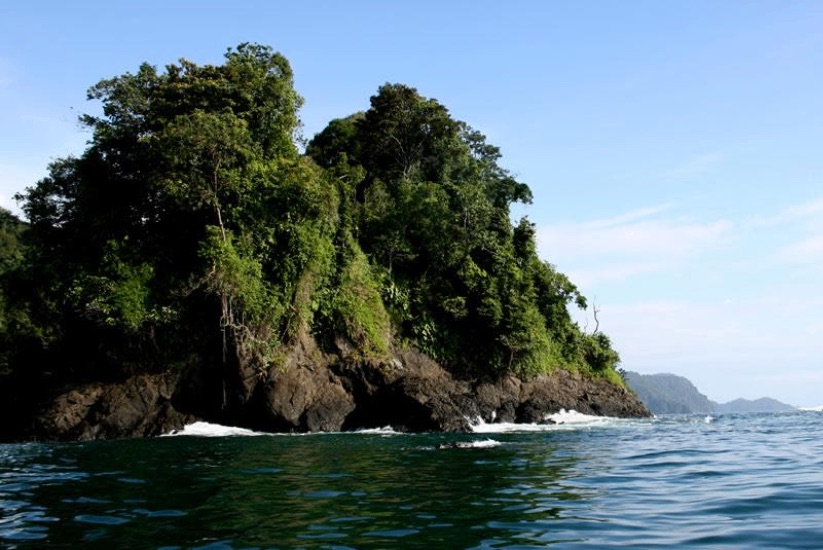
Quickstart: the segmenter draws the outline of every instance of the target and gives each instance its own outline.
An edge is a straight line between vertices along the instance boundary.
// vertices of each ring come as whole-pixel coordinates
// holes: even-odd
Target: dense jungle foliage
[[[531,200],[531,190],[499,165],[500,151],[464,122],[453,119],[443,105],[402,84],[385,84],[372,96],[369,110],[331,121],[301,152],[298,113],[302,100],[295,90],[288,60],[264,46],[244,44],[227,52],[223,65],[197,65],[184,59],[160,71],[146,63],[135,72],[100,81],[89,90],[89,99],[102,102],[102,115],[81,117],[93,133],[83,155],[60,159],[50,166],[49,175],[18,196],[26,221],[0,213],[0,368],[6,375],[51,376],[72,381],[118,377],[137,372],[155,372],[198,364],[221,370],[246,365],[261,373],[282,366],[284,353],[298,339],[311,334],[326,351],[353,350],[354,358],[379,366],[397,345],[418,348],[456,374],[489,378],[510,373],[528,376],[562,367],[615,378],[618,356],[603,332],[585,333],[568,316],[567,305],[586,308],[586,301],[569,279],[536,254],[534,225],[526,219],[511,223],[510,205]]]

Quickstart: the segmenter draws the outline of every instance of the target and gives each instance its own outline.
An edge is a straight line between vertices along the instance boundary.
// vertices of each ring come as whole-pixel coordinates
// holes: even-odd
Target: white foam
[[[189,436],[212,437],[241,436],[274,436],[279,435],[284,436],[294,436],[329,435],[345,433],[354,434],[373,434],[387,436],[401,434],[389,426],[369,429],[365,429],[348,432],[316,432],[294,433],[273,433],[259,432],[244,428],[228,426],[200,421],[187,425],[181,430],[166,434],[162,436]]]
[[[621,419],[611,417],[588,415],[572,410],[561,409],[559,412],[545,416],[544,423],[526,424],[522,423],[507,423],[497,422],[487,423],[479,418],[472,423],[472,432],[477,433],[498,433],[521,432],[536,432],[566,430],[607,425],[620,421]]]
[[[554,421],[557,424],[601,424],[605,422],[616,420],[616,418],[583,414],[573,410],[566,411],[565,409],[561,409],[558,413],[546,416],[546,420]]]
[[[482,440],[474,441],[469,442],[468,446],[472,448],[490,448],[500,446],[501,442],[491,439]]]
[[[823,412],[823,405],[818,405],[820,406],[810,407],[801,407],[797,410],[803,411],[810,412]]]
[[[359,434],[367,434],[390,435],[398,435],[401,433],[396,431],[390,426],[386,426],[378,428],[361,429],[353,431],[352,433]]]
[[[187,425],[181,430],[166,434],[163,436],[189,436],[212,437],[239,436],[253,436],[268,435],[263,433],[243,428],[227,426],[200,421]]]

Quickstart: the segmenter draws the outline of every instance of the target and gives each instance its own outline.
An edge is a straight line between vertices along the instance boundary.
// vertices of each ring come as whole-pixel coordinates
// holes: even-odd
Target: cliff
[[[245,395],[225,396],[223,384],[200,369],[178,374],[137,375],[119,382],[82,384],[43,395],[29,411],[11,410],[15,402],[7,395],[0,438],[4,440],[81,440],[156,436],[176,430],[198,419],[270,432],[341,431],[390,426],[399,431],[468,431],[475,421],[533,423],[544,423],[547,415],[566,409],[588,414],[624,417],[649,417],[649,411],[631,392],[606,380],[587,377],[561,369],[525,381],[511,375],[493,381],[456,378],[422,353],[410,350],[398,351],[387,365],[367,365],[337,357],[321,356],[311,339],[304,339],[291,353],[288,367],[265,377],[255,377],[244,388]]]

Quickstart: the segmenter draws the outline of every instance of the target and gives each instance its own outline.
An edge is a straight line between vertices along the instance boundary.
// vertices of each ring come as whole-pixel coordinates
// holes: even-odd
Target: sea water
[[[0,548],[189,548],[212,549],[257,548],[596,548],[617,546],[636,548],[823,548],[823,411],[800,411],[777,414],[668,416],[647,420],[601,419],[569,414],[555,418],[555,424],[535,426],[479,425],[475,434],[399,434],[386,430],[344,434],[270,435],[198,424],[171,438],[56,444],[35,443],[0,445]]]

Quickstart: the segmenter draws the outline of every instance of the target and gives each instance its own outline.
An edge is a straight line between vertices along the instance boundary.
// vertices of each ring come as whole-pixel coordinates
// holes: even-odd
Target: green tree
[[[327,183],[320,170],[297,152],[301,99],[293,88],[293,76],[287,60],[267,47],[244,43],[227,52],[223,65],[198,65],[186,60],[167,66],[164,73],[145,63],[136,72],[101,81],[90,89],[88,98],[103,102],[102,116],[81,118],[94,132],[88,149],[79,157],[59,160],[52,165],[48,176],[20,196],[30,223],[32,277],[41,302],[48,304],[60,330],[48,349],[93,372],[167,368],[171,365],[213,364],[224,379],[243,379],[276,363],[278,348],[306,328],[316,307],[311,295],[331,277],[339,193]]]
[[[382,293],[399,335],[457,372],[497,376],[509,372],[531,375],[560,366],[593,371],[614,363],[609,342],[583,334],[568,314],[568,306],[586,307],[585,299],[564,275],[537,257],[534,226],[524,219],[513,226],[509,207],[515,202],[531,202],[531,189],[500,166],[501,152],[467,124],[452,118],[445,107],[405,85],[389,84],[380,87],[367,111],[333,121],[308,144],[307,153],[321,166],[341,174],[354,174],[355,191],[342,197],[343,207],[351,213],[351,233],[371,260],[382,272]]]
[[[27,225],[0,213],[0,339],[16,352],[3,354],[2,364],[30,374],[57,364],[57,378],[75,380],[174,368],[200,368],[228,399],[245,401],[258,377],[282,363],[286,350],[313,337],[328,351],[364,363],[384,362],[394,345],[411,345],[427,353],[455,372],[473,376],[534,375],[560,366],[608,376],[620,360],[604,333],[584,334],[570,318],[567,307],[586,307],[585,299],[567,277],[537,257],[534,226],[526,219],[511,223],[511,204],[531,201],[531,190],[500,165],[501,151],[438,102],[400,84],[381,85],[366,111],[333,121],[308,143],[305,156],[298,151],[300,99],[287,60],[266,46],[243,44],[227,52],[222,65],[199,65],[183,59],[160,70],[145,63],[132,73],[100,81],[89,90],[89,99],[102,102],[102,115],[81,117],[93,135],[84,153],[52,162],[47,176],[20,195]]]

